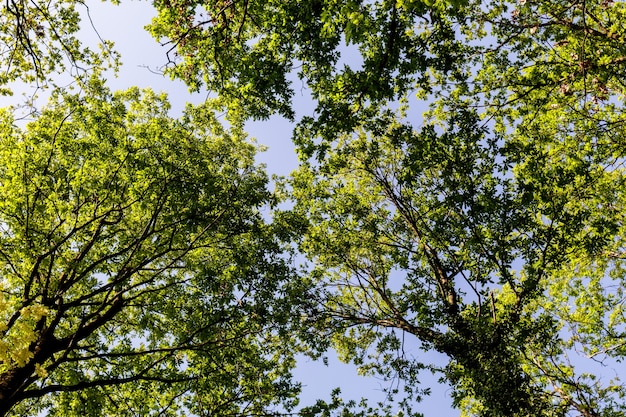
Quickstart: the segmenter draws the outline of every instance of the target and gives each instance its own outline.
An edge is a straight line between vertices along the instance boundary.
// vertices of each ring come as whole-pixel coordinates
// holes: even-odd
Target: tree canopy
[[[64,54],[84,90],[76,94],[57,87],[50,103],[28,126],[18,127],[9,110],[3,111],[1,191],[4,335],[0,347],[0,394],[6,413],[123,414],[269,415],[292,412],[302,415],[419,415],[419,399],[430,391],[423,374],[431,372],[450,385],[454,403],[464,416],[622,416],[626,411],[626,388],[620,380],[626,348],[625,281],[624,95],[626,88],[626,3],[607,0],[395,0],[361,1],[154,0],[157,15],[147,29],[164,47],[165,73],[186,83],[191,90],[205,89],[216,94],[178,119],[169,117],[166,98],[147,91],[110,92],[97,75],[108,59],[115,68],[118,59],[109,42],[98,53],[83,49],[77,36],[79,3],[6,3],[2,25],[3,62],[9,68],[1,82],[54,80],[59,54]],[[339,393],[310,407],[297,408],[297,385],[290,377],[297,351],[317,355],[329,346],[364,373],[402,382],[388,385],[392,411],[343,401]],[[245,139],[244,122],[278,114],[291,120],[300,166],[270,194],[265,174],[253,162],[255,148]],[[294,82],[302,83],[316,105],[313,114],[301,116],[293,106]],[[446,363],[427,362],[420,352],[443,353]],[[290,256],[290,243],[305,261],[298,269]],[[215,115],[226,111],[228,128]],[[31,22],[43,15],[42,28]]]
[[[68,415],[177,415],[185,410],[197,414],[262,413],[268,405],[289,404],[293,388],[286,371],[291,365],[292,355],[282,334],[291,305],[283,302],[289,289],[288,268],[272,227],[262,220],[261,210],[272,203],[265,174],[253,163],[254,148],[239,131],[225,131],[210,112],[190,107],[178,121],[168,117],[166,97],[136,89],[111,94],[98,80],[92,80],[81,95],[57,92],[36,120],[20,129],[7,110],[3,111],[0,147],[3,163],[1,182],[2,341],[0,345],[0,413]]]

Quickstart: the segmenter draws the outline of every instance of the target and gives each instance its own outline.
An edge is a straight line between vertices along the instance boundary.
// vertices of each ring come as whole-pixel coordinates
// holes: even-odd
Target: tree
[[[181,119],[169,118],[167,97],[135,88],[113,94],[95,77],[78,92],[56,91],[42,114],[24,127],[17,126],[7,108],[2,111],[0,134],[1,181],[0,226],[0,258],[1,268],[0,415],[182,415],[257,415],[291,407],[297,387],[288,376],[293,363],[290,338],[286,336],[288,316],[295,314],[288,294],[299,284],[292,278],[274,227],[263,220],[262,210],[273,203],[264,172],[254,164],[255,149],[238,129],[226,131],[207,107],[188,107]]]
[[[23,0],[8,0],[2,6],[0,17],[0,63],[3,69],[0,79],[0,95],[13,95],[13,85],[17,82],[38,88],[45,88],[72,82],[74,78],[87,76],[94,69],[110,68],[115,69],[119,64],[119,55],[114,51],[112,42],[102,39],[96,50],[93,45],[86,45],[78,36],[81,26],[81,14],[89,17],[89,7],[84,3],[71,0],[53,1]]]
[[[410,399],[419,396],[419,370],[426,368],[440,372],[453,387],[455,402],[468,415],[503,416],[623,415],[625,406],[618,370],[608,377],[602,366],[616,367],[624,358],[624,169],[624,3],[608,1],[343,1],[308,2],[204,1],[154,2],[159,13],[149,30],[172,48],[170,74],[186,81],[192,89],[205,86],[222,94],[217,100],[236,118],[263,118],[275,112],[291,118],[289,74],[295,71],[317,103],[315,115],[299,120],[293,136],[303,163],[284,188],[296,207],[283,217],[294,225],[300,250],[311,262],[309,275],[319,288],[317,325],[331,333],[335,347],[364,370],[406,380]],[[401,332],[415,336],[423,350],[443,351],[451,360],[442,368],[403,355]],[[415,116],[416,98],[429,102],[425,117]],[[601,366],[587,371],[594,360]]]
[[[583,383],[584,377],[570,373],[574,368],[564,356],[570,344],[582,344],[587,354],[607,355],[607,363],[624,355],[618,337],[622,324],[620,259],[607,259],[614,242],[606,243],[620,226],[623,199],[613,193],[625,181],[620,171],[593,169],[577,176],[578,164],[549,167],[554,173],[536,170],[519,179],[505,166],[510,163],[508,151],[487,138],[472,114],[462,110],[439,135],[431,125],[415,133],[396,123],[382,124],[375,139],[362,132],[356,137],[345,137],[315,165],[301,166],[292,179],[297,214],[308,221],[299,247],[315,261],[312,273],[326,290],[319,301],[325,305],[326,325],[338,330],[333,341],[345,358],[361,365],[364,370],[405,379],[411,389],[416,386],[420,369],[435,369],[432,365],[402,354],[402,336],[389,328],[418,337],[422,349],[445,353],[451,360],[442,373],[456,389],[454,395],[457,405],[471,406],[480,415],[558,415],[566,409],[585,409],[588,395],[603,403],[594,408],[599,416],[605,407],[618,412],[609,392],[623,392],[618,380],[605,386]],[[579,327],[572,335],[567,326]]]
[[[625,3],[601,0],[381,1],[165,0],[153,2],[158,14],[148,30],[169,49],[167,73],[186,82],[192,90],[204,88],[219,94],[202,106],[189,109],[180,122],[168,118],[163,100],[135,90],[115,95],[92,81],[83,96],[57,92],[49,109],[23,130],[4,112],[3,237],[6,324],[0,381],[14,413],[43,409],[59,413],[109,412],[162,413],[261,413],[277,403],[290,411],[295,393],[288,378],[293,349],[333,347],[365,372],[404,381],[401,404],[406,413],[417,414],[411,403],[429,390],[419,385],[422,371],[434,371],[453,387],[454,400],[467,416],[620,416],[626,411],[618,368],[626,353],[624,302],[624,35]],[[78,19],[71,3],[7,3],[2,28],[5,64],[20,52],[20,64],[0,82],[52,80],[60,50],[70,60],[100,67],[110,54],[86,53],[75,37]],[[278,114],[295,120],[290,81],[296,75],[317,103],[314,115],[297,120],[293,136],[302,164],[282,185],[282,192],[295,206],[276,215],[276,224],[265,224],[257,211],[270,200],[264,176],[252,166],[252,149],[242,139],[243,122]],[[375,415],[382,412],[345,401],[335,392],[332,399],[298,411],[303,415]],[[302,279],[289,280],[278,240],[292,238],[309,263]],[[439,351],[449,359],[441,365],[405,353],[405,334],[417,341],[419,351]],[[225,109],[233,130],[221,129],[211,112]],[[137,393],[115,389],[127,382],[141,388]],[[28,400],[52,392],[45,403]],[[276,340],[289,331],[288,343]]]

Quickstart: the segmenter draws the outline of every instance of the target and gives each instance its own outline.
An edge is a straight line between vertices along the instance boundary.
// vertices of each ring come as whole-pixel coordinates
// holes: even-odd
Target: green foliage
[[[188,107],[180,120],[169,118],[166,96],[136,89],[111,94],[96,78],[79,95],[58,91],[38,118],[23,128],[16,126],[7,110],[3,112],[0,142],[1,173],[0,240],[2,299],[2,343],[0,351],[0,412],[21,415],[44,411],[49,415],[113,415],[258,414],[274,406],[291,407],[297,387],[288,376],[293,363],[289,340],[283,337],[293,306],[289,299],[288,270],[271,226],[262,221],[261,210],[272,203],[265,174],[253,164],[255,149],[240,131],[226,131],[206,107]]]
[[[305,81],[316,101],[321,118],[331,118],[337,123],[343,120],[348,130],[353,126],[348,118],[359,108],[369,106],[368,100],[384,101],[401,96],[417,81],[426,86],[429,77],[421,74],[430,66],[452,72],[451,60],[461,46],[455,43],[453,37],[454,29],[436,15],[457,10],[447,2],[395,1],[368,2],[351,0],[345,1],[205,1],[154,1],[159,14],[148,28],[152,35],[170,48],[168,74],[184,81],[194,90],[204,86],[221,94],[218,99],[235,117],[252,118],[266,118],[275,111],[290,118],[294,115],[290,105],[293,92],[288,74],[295,72]],[[431,11],[433,16],[427,32],[421,29],[426,25],[417,22]],[[360,63],[355,65],[342,64],[347,61]]]
[[[88,14],[90,9],[83,3],[73,0],[43,1],[37,0],[9,0],[2,5],[0,16],[0,65],[3,69],[0,75],[0,95],[13,95],[12,83],[19,82],[32,87],[42,88],[56,85],[59,81],[68,82],[67,78],[58,79],[60,74],[69,73],[73,77],[84,77],[91,69],[107,67],[115,69],[119,64],[119,56],[114,50],[111,42],[103,40],[94,51],[95,45],[84,45],[77,36],[81,26],[81,13]]]
[[[170,70],[172,75],[219,92],[233,118],[263,118],[274,111],[291,117],[289,78],[297,75],[316,101],[315,114],[299,120],[293,135],[302,164],[284,185],[284,194],[296,204],[289,216],[301,251],[309,258],[310,278],[320,288],[318,328],[327,328],[342,358],[383,377],[402,376],[408,387],[416,387],[420,369],[436,370],[453,388],[454,401],[468,415],[503,416],[620,415],[624,410],[622,382],[585,371],[595,359],[614,367],[623,359],[623,310],[624,116],[624,3],[609,1],[492,1],[447,2],[407,1],[318,1],[296,8],[289,2],[187,3],[189,32],[175,32],[170,3],[156,4],[160,14],[150,27],[155,36],[170,42],[179,53]],[[409,359],[400,352],[394,330],[415,336],[421,349],[443,352],[450,360],[441,366]],[[425,115],[418,117],[416,99],[427,101]],[[419,398],[420,389],[407,392],[408,398]],[[202,21],[194,13],[201,9],[208,17]]]
[[[419,415],[414,403],[430,390],[420,385],[423,372],[433,372],[452,387],[453,401],[465,416],[622,416],[626,411],[619,369],[626,354],[624,300],[625,122],[623,105],[626,82],[626,4],[607,0],[450,0],[342,0],[288,1],[154,0],[157,15],[147,29],[168,49],[167,73],[195,90],[205,88],[218,95],[200,107],[189,107],[180,121],[169,118],[166,98],[136,89],[112,94],[95,77],[80,96],[57,90],[49,107],[26,128],[18,128],[8,109],[1,114],[0,169],[1,285],[0,402],[17,415],[45,411],[55,414],[259,414],[295,410],[297,390],[288,377],[295,349],[315,356],[329,346],[365,373],[401,383],[388,385],[389,399],[399,400],[397,415]],[[115,53],[93,54],[74,38],[80,23],[73,3],[9,3],[5,5],[1,29],[6,70],[0,81],[44,82],[63,69],[59,60],[99,68]],[[253,163],[254,151],[240,128],[248,119],[266,119],[276,113],[296,121],[293,135],[301,166],[280,185],[281,196],[294,204],[267,224],[259,212],[277,200],[266,189],[267,178]],[[344,416],[392,415],[395,407],[344,401],[336,390],[329,399],[295,411],[301,415]],[[301,278],[290,279],[280,240],[292,239],[308,262]],[[315,100],[315,113],[297,120],[292,103],[296,78]],[[437,352],[447,359],[439,363],[405,353],[405,339],[411,339],[419,352]],[[227,131],[212,114],[226,109],[232,128]]]

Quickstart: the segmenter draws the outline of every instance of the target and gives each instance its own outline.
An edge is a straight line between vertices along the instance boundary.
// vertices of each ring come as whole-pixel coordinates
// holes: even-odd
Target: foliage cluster
[[[2,264],[0,310],[0,415],[45,412],[61,415],[274,415],[282,413],[315,416],[419,415],[418,400],[430,390],[419,382],[428,371],[451,385],[454,402],[464,416],[620,416],[626,413],[626,388],[619,375],[626,352],[625,273],[625,183],[626,3],[612,0],[313,0],[154,0],[157,15],[147,29],[166,49],[166,74],[185,82],[191,90],[207,89],[217,96],[173,119],[165,98],[149,91],[110,92],[100,79],[105,61],[116,67],[117,58],[109,43],[99,53],[84,49],[76,35],[80,22],[72,2],[9,2],[3,8],[1,62],[8,68],[0,82],[8,93],[14,80],[45,85],[67,67],[82,90],[78,93],[56,88],[49,105],[26,127],[18,127],[9,109],[2,112],[0,191],[0,256]],[[298,385],[290,379],[297,351],[317,355],[329,346],[364,373],[402,382],[388,386],[392,406],[379,408],[342,400],[340,393],[309,407],[297,408]],[[300,159],[299,167],[272,192],[242,128],[249,119],[266,119],[277,114],[294,121],[293,140]],[[291,81],[296,76],[309,91],[316,107],[313,114],[296,119]],[[430,350],[446,355],[445,364],[425,362],[419,354]],[[291,245],[307,264],[294,268]],[[417,351],[405,351],[407,337],[417,342]],[[214,115],[226,111],[228,129]],[[277,209],[279,200],[291,203],[290,209]]]

